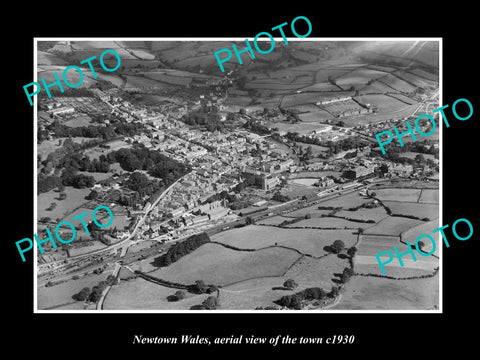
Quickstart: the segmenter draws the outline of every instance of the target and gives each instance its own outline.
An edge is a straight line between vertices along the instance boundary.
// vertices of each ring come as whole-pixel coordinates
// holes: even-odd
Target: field
[[[274,289],[281,287],[284,281],[287,280],[287,277],[277,276],[279,277],[267,277],[247,280],[226,286],[220,289],[220,309],[246,310],[250,310],[260,306],[261,307],[271,306],[273,301],[279,300],[282,296],[292,294],[302,289],[301,285],[293,291],[288,290]]]
[[[37,154],[41,156],[43,160],[44,159],[51,153],[57,149],[62,147],[64,141],[68,138],[57,138],[55,139],[42,141],[42,143],[37,145]],[[76,137],[72,138],[73,143],[74,142],[80,144],[84,141],[87,141],[94,140],[94,138]]]
[[[369,223],[365,223],[350,221],[342,219],[331,217],[324,217],[322,218],[317,218],[305,219],[287,226],[285,227],[293,228],[302,227],[311,228],[309,227],[318,228],[327,228],[350,229],[357,229],[360,227],[367,229],[376,224]]]
[[[384,77],[387,73],[380,71],[375,70],[361,67],[363,68],[358,68],[346,74],[336,78],[336,84],[346,90],[353,86],[357,88],[367,84],[368,81],[370,80]]]
[[[401,234],[402,241],[408,241],[412,244],[414,244],[418,236],[425,234],[429,234],[434,238],[436,242],[437,250],[439,249],[438,244],[444,243],[440,233],[441,232],[434,233],[432,231],[440,227],[439,220],[437,217],[437,219],[424,223],[412,228],[407,230]],[[430,252],[433,246],[430,241],[426,238],[422,240],[425,245],[425,252]],[[436,253],[438,256],[438,251]]]
[[[91,119],[89,116],[83,115],[81,115],[62,123],[65,125],[71,127],[78,127],[89,126],[91,123]]]
[[[319,217],[324,214],[328,214],[332,211],[330,210],[319,210],[318,208],[319,204],[308,207],[307,207],[292,211],[293,212],[289,212],[284,216],[293,217],[303,217],[308,214],[309,215],[313,218],[314,217]]]
[[[38,309],[43,309],[64,304],[76,302],[71,297],[85,287],[93,287],[100,281],[105,280],[108,275],[107,272],[99,275],[88,275],[77,280],[71,280],[52,287],[39,286],[38,291]]]
[[[329,119],[333,119],[333,116],[327,112],[323,110],[317,109],[317,110],[306,113],[300,114],[298,115],[300,119],[304,122],[312,122],[323,121]]]
[[[421,221],[407,218],[397,217],[388,217],[373,226],[365,230],[365,234],[380,235],[393,235],[397,236],[401,233],[424,222]]]
[[[298,179],[289,180],[289,182],[291,182],[295,184],[306,186],[313,186],[314,183],[318,182],[318,179],[313,178],[296,178]]]
[[[257,222],[257,224],[262,225],[278,225],[284,221],[287,220],[291,220],[291,219],[286,217],[280,216],[272,216],[274,217],[269,217],[260,221]]]
[[[439,209],[438,204],[433,204],[402,202],[392,201],[394,202],[383,201],[384,205],[389,207],[394,215],[412,215],[417,217],[421,219],[425,218],[434,219],[439,217]]]
[[[279,248],[272,248],[264,249],[253,252],[249,252],[233,250],[226,248],[218,244],[205,244],[193,252],[183,257],[173,264],[150,273],[150,275],[170,281],[186,284],[192,284],[197,280],[202,279],[208,284],[213,284],[224,285],[251,278],[269,276],[278,276],[283,274],[294,261],[298,259],[300,255],[295,251],[289,249]]]
[[[124,87],[125,89],[132,88],[147,88],[151,87],[160,88],[166,88],[168,85],[152,79],[140,76],[126,75],[127,79],[127,82]]]
[[[429,309],[439,304],[439,280],[438,275],[431,278],[408,280],[397,280],[385,279],[374,277],[368,277],[354,276],[347,285],[346,290],[342,295],[340,302],[336,305],[330,308],[330,310],[412,310],[416,309],[420,310]]]
[[[411,189],[393,188],[388,189],[383,189],[373,190],[376,194],[376,198],[380,199],[382,201],[394,201],[413,202],[417,202],[419,197],[422,190],[420,189]]]
[[[394,248],[397,247],[399,253],[407,252],[408,248],[406,244],[402,243],[398,237],[380,236],[362,236],[358,246],[358,251],[355,257],[355,272],[363,274],[373,274],[390,276],[402,278],[414,276],[418,276],[431,274],[438,265],[438,259],[432,256],[422,256],[416,253],[416,261],[413,260],[411,255],[406,255],[401,258],[405,266],[402,267],[395,255],[393,259],[390,263],[384,265],[386,274],[383,274],[376,258],[375,255],[385,251],[388,251],[394,254]],[[386,254],[380,257],[383,262],[388,260],[389,256]],[[415,245],[414,241],[409,241],[415,253]],[[425,252],[431,251],[425,247]],[[433,254],[438,255],[438,250]]]
[[[67,199],[59,201],[55,199],[59,196],[59,193],[52,190],[46,193],[39,194],[37,198],[37,213],[38,219],[45,217],[49,217],[53,220],[60,218],[60,219],[69,214],[82,204],[89,202],[84,198],[90,193],[90,189],[77,189],[66,185],[64,192],[67,194]],[[45,210],[54,202],[58,205],[53,210],[49,211]]]
[[[320,203],[319,206],[325,206],[341,207],[345,209],[356,207],[366,203],[371,202],[371,199],[358,194],[357,192],[352,192],[352,193],[328,200]]]
[[[332,254],[321,259],[317,259],[308,257],[304,257],[297,262],[289,269],[285,275],[286,277],[294,279],[298,284],[307,287],[321,287],[328,291],[334,286],[339,285],[331,279],[338,279],[334,274],[341,274],[346,267],[349,267],[348,259],[341,259]]]
[[[251,225],[241,228],[222,232],[213,236],[212,240],[243,249],[259,249],[264,247],[277,245],[295,249],[303,253],[318,257],[326,254],[324,247],[332,244],[334,240],[340,239],[344,242],[346,247],[350,247],[355,243],[357,236],[352,230],[328,230],[306,229],[287,229],[268,226],[261,226]]]
[[[173,288],[170,288],[155,284],[141,278],[137,278],[129,281],[122,281],[119,285],[112,287],[106,297],[103,305],[103,309],[108,310],[123,310],[127,309],[150,310],[166,310],[170,309],[181,310],[188,310],[191,306],[200,304],[209,295],[194,295],[187,292],[187,298],[177,302],[168,302],[167,297],[174,294],[177,290]]]
[[[430,189],[423,189],[419,199],[418,201],[421,203],[438,203],[439,201],[439,192],[437,188],[436,190]]]
[[[91,241],[93,242],[89,242],[87,246],[75,247],[70,249],[70,256],[72,257],[89,253],[98,250],[102,249],[106,247],[106,245],[98,241]],[[77,233],[77,239],[79,236],[77,231]],[[84,236],[88,236],[90,235],[86,235]]]
[[[400,71],[396,71],[395,74],[396,75],[405,80],[413,84],[418,87],[425,88],[433,88],[438,87],[438,78],[434,81],[423,78],[420,77],[415,75],[408,72]]]
[[[382,207],[378,207],[370,209],[363,208],[353,211],[341,210],[334,215],[347,217],[355,219],[368,220],[374,220],[376,223],[388,216],[384,208]],[[359,224],[362,228],[364,224]],[[368,225],[370,224],[365,224]]]

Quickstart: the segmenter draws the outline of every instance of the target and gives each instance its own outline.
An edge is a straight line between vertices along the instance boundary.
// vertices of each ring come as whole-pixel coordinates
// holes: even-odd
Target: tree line
[[[185,240],[176,244],[171,246],[165,254],[160,258],[160,262],[161,266],[167,266],[175,262],[184,256],[195,250],[202,245],[210,241],[209,236],[205,233],[199,233],[191,236]]]

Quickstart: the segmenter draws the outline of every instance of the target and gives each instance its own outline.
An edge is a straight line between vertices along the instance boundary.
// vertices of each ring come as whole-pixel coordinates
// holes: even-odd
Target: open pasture
[[[327,228],[350,229],[356,229],[359,227],[366,229],[376,224],[368,223],[363,223],[351,221],[333,217],[321,217],[315,218],[305,219],[290,225],[285,226],[287,227],[296,228],[300,227],[311,228],[309,227],[318,228]]]
[[[402,71],[396,71],[394,74],[399,77],[408,82],[415,85],[415,86],[423,88],[434,88],[438,87],[438,79],[435,81],[430,80],[417,76],[414,74],[408,72]]]
[[[438,275],[431,278],[408,280],[396,280],[374,277],[370,277],[354,276],[347,285],[345,290],[339,303],[329,309],[332,310],[425,310],[439,305],[439,278]]]
[[[353,208],[372,201],[370,198],[361,195],[357,192],[353,192],[348,194],[336,197],[322,202],[317,205],[322,206],[326,206],[341,207],[345,209]]]
[[[224,285],[251,278],[267,276],[279,276],[283,274],[293,262],[297,260],[300,256],[297,252],[289,249],[281,248],[269,248],[251,252],[234,250],[226,248],[218,244],[207,243],[167,267],[164,267],[149,274],[169,281],[187,284],[192,284],[197,280],[201,279],[208,284],[213,284]]]
[[[78,280],[71,280],[51,287],[39,286],[37,296],[37,305],[38,309],[43,309],[64,304],[76,302],[71,296],[81,291],[85,287],[91,288],[101,281],[105,280],[109,274],[107,273],[103,273],[99,275],[89,275],[80,277]]]
[[[324,121],[328,119],[333,119],[333,116],[327,112],[323,110],[318,109],[318,110],[307,113],[301,114],[298,115],[301,120],[305,122],[311,122]]]
[[[342,210],[336,213],[335,215],[340,216],[348,217],[353,219],[368,220],[374,220],[376,223],[388,216],[384,208],[380,206],[379,207],[370,209],[364,208],[359,209],[354,211]],[[363,227],[361,223],[359,223],[359,227]],[[373,225],[368,223],[365,225]]]
[[[257,307],[265,307],[273,305],[273,302],[279,299],[283,296],[292,294],[303,289],[301,285],[294,290],[285,290],[281,289],[285,280],[287,280],[287,277],[280,276],[276,277],[266,277],[247,280],[223,287],[220,290],[220,299],[221,309],[244,310],[251,310]]]
[[[324,247],[332,244],[334,240],[338,239],[344,241],[346,248],[351,246],[356,242],[357,234],[351,230],[328,230],[306,229],[289,229],[266,226],[259,226],[251,225],[238,229],[234,229],[217,234],[212,237],[212,240],[244,249],[259,249],[264,247],[277,245],[295,249],[303,253],[315,256],[321,256],[326,254]]]
[[[434,73],[428,72],[424,70],[419,68],[414,68],[416,69],[408,69],[408,72],[431,81],[439,82],[439,75],[438,73]]]
[[[174,293],[178,290],[150,282],[142,278],[138,278],[127,281],[123,281],[118,285],[111,288],[103,304],[103,309],[108,310],[189,310],[191,306],[200,304],[210,295],[206,294],[198,295],[187,293],[187,297],[181,301],[169,302],[166,298]]]
[[[66,186],[64,191],[68,197],[64,200],[57,200],[59,193],[54,190],[37,195],[37,213],[38,219],[45,217],[49,217],[53,220],[58,218],[62,219],[66,215],[71,213],[76,208],[89,201],[84,198],[90,193],[90,189],[77,189],[70,186]],[[49,211],[45,210],[54,202],[58,205],[53,210]]]
[[[336,78],[336,84],[342,88],[347,89],[351,86],[360,87],[367,84],[368,81],[384,77],[387,73],[380,71],[375,70],[362,67],[354,70]]]
[[[422,190],[420,189],[393,188],[386,189],[377,189],[373,191],[377,194],[375,197],[383,201],[392,201],[413,202],[417,202],[419,198],[420,194]]]
[[[391,209],[393,214],[398,215],[410,215],[415,216],[421,219],[425,218],[429,218],[431,220],[439,217],[439,208],[438,204],[432,204],[404,202],[392,201],[394,202],[387,201],[382,202]]]
[[[306,92],[307,91],[316,91],[320,92],[327,91],[325,92],[337,91],[341,91],[337,86],[332,84],[329,82],[316,82],[315,84],[302,88],[301,90]]]
[[[349,262],[347,258],[341,259],[337,256],[332,254],[321,259],[317,259],[309,257],[303,257],[297,262],[286,272],[285,277],[292,278],[300,285],[307,287],[319,287],[329,291],[334,286],[338,286],[338,284],[331,280],[339,278],[334,274],[341,274],[346,267],[349,267]]]
[[[418,201],[421,203],[439,203],[439,190],[437,189],[423,189],[419,199]]]
[[[411,228],[423,223],[422,221],[407,218],[397,217],[387,217],[373,226],[365,230],[365,234],[378,235],[391,235],[398,236],[403,232]]]
[[[378,81],[382,82],[390,87],[403,93],[412,93],[415,89],[416,88],[404,80],[394,75],[390,74],[389,74],[378,80]]]

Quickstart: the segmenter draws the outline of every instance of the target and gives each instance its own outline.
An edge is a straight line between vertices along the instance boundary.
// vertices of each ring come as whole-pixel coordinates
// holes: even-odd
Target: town
[[[134,298],[115,293],[140,281],[164,293],[177,289],[173,300],[161,302],[167,309],[182,303],[194,310],[218,308],[218,295],[233,296],[236,281],[262,276],[301,274],[302,263],[331,254],[321,248],[310,253],[306,245],[299,248],[283,240],[284,232],[305,232],[305,242],[312,236],[326,236],[327,245],[339,240],[337,272],[350,268],[353,260],[367,258],[367,253],[354,254],[361,238],[367,243],[380,233],[393,237],[402,234],[370,230],[400,214],[404,222],[391,228],[407,231],[416,226],[430,225],[438,216],[439,136],[418,137],[416,142],[405,139],[404,147],[391,147],[384,156],[375,135],[393,127],[402,130],[406,121],[416,118],[432,106],[438,107],[438,81],[423,69],[406,70],[402,67],[357,64],[350,59],[341,69],[356,72],[351,86],[341,70],[331,70],[321,83],[322,91],[309,93],[307,83],[283,95],[266,94],[262,81],[255,87],[262,70],[238,69],[232,64],[225,74],[211,70],[172,70],[176,58],[168,59],[171,69],[152,71],[150,67],[161,67],[167,59],[147,57],[147,48],[137,49],[115,41],[123,61],[116,77],[99,69],[94,84],[86,71],[84,87],[38,95],[37,146],[38,237],[59,223],[71,221],[73,216],[103,205],[112,210],[113,220],[108,229],[97,226],[89,215],[85,216],[88,229],[78,224],[75,241],[54,248],[45,243],[36,258],[40,309],[89,310],[123,307]],[[222,263],[212,275],[198,263],[197,278],[191,277],[183,262],[200,252],[219,247],[198,259],[236,259],[237,253],[257,255],[264,246],[271,246],[272,253],[264,254],[262,269],[244,267],[227,281],[220,278]],[[336,293],[344,288],[325,278],[321,287],[331,287],[331,302],[326,295],[318,295],[316,306],[303,299],[303,306],[316,308],[336,305]],[[364,93],[356,81],[359,74],[368,75],[364,86],[383,86],[393,78],[387,95]],[[73,44],[59,42],[47,53],[69,60],[81,43]],[[418,209],[403,208],[395,209],[414,192]],[[265,240],[263,233],[270,227],[282,233],[278,239]],[[262,270],[277,255],[283,270]],[[431,131],[432,123],[422,119],[417,126],[424,133]],[[240,231],[252,231],[251,241],[236,241]],[[405,76],[405,91],[393,92],[400,76]],[[322,53],[338,54],[340,48],[323,44]],[[435,264],[429,262],[421,273],[436,275]],[[284,73],[276,81],[282,85],[292,64],[286,62]],[[69,238],[71,227],[59,227],[63,238]],[[42,75],[46,78],[53,75],[48,65],[43,65]],[[268,308],[272,302],[263,300],[252,308]],[[372,251],[364,263],[374,264],[376,252]],[[302,51],[291,41],[292,58]],[[280,294],[283,290],[275,290],[264,299]],[[246,242],[267,241],[260,247]],[[413,74],[418,74],[418,85],[414,87]],[[177,275],[167,269],[178,265]],[[400,106],[393,112],[384,106]],[[237,279],[243,270],[251,274]],[[217,300],[207,294],[217,291]],[[306,73],[309,65],[298,66]],[[297,308],[289,304],[274,307]],[[250,263],[248,257],[238,263]],[[201,299],[205,305],[194,305]],[[54,298],[57,291],[64,295]]]

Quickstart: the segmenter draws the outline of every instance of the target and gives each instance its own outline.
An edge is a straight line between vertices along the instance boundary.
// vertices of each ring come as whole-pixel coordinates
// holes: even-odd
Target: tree
[[[423,249],[425,245],[423,241],[418,241],[417,245],[419,250],[422,251],[423,251]]]
[[[363,234],[364,233],[364,229],[360,227],[357,229],[358,233],[359,234]]]
[[[245,224],[248,225],[253,224],[254,222],[254,220],[249,216],[247,216],[245,220]]]
[[[217,309],[219,305],[219,301],[217,297],[215,296],[209,296],[208,298],[203,301],[202,305],[208,310],[213,310]]]
[[[288,289],[291,290],[295,289],[298,285],[295,281],[296,280],[291,279],[287,279],[283,284],[283,287]]]
[[[330,297],[336,297],[338,296],[340,292],[339,293],[339,288],[337,286],[333,286],[329,294]]]
[[[354,273],[354,271],[350,268],[346,267],[348,268],[345,268],[341,276],[340,277],[342,282],[345,283],[349,281],[351,277]]]
[[[354,257],[357,251],[357,248],[354,246],[350,247],[347,251],[347,254],[352,258]]]
[[[301,310],[301,299],[299,295],[295,294],[296,295],[293,295],[291,299],[290,305],[289,307],[294,309],[297,310]]]
[[[332,245],[333,252],[337,254],[341,252],[345,247],[345,245],[343,241],[341,240],[335,240]]]
[[[423,154],[417,154],[415,157],[415,161],[419,163],[423,163],[425,162],[425,158]]]
[[[317,287],[311,287],[313,288],[308,288],[303,291],[303,298],[307,300],[321,299],[325,297],[327,295],[325,291],[321,288]]]
[[[98,192],[96,190],[92,190],[88,196],[87,197],[88,199],[93,200],[97,199],[98,195]]]
[[[84,301],[90,296],[91,292],[90,288],[86,287],[85,287],[78,293],[73,295],[72,298],[77,301]]]
[[[203,280],[196,280],[195,283],[196,291],[197,289],[199,293],[205,293],[207,291],[207,287]]]
[[[186,292],[183,290],[180,290],[176,291],[174,295],[177,299],[177,300],[181,300],[185,298],[186,296]]]

